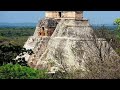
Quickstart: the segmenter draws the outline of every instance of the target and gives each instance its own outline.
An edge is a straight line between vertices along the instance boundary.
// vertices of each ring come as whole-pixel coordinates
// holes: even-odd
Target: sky
[[[43,11],[0,11],[0,23],[37,23],[40,19],[44,17],[45,12]],[[120,17],[120,11],[84,11],[84,18],[88,19],[89,20],[91,24],[112,24],[115,19]]]

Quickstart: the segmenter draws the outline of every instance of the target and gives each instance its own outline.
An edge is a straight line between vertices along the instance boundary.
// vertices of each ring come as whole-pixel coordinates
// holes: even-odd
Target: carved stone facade
[[[82,20],[83,18],[83,11],[46,11],[45,16],[47,18],[61,19],[62,18],[67,19],[71,19]]]
[[[37,26],[39,29],[38,28],[37,33],[38,35],[36,36],[51,36],[55,29],[58,23],[57,20],[53,19],[46,19],[46,18],[42,20],[41,19]]]

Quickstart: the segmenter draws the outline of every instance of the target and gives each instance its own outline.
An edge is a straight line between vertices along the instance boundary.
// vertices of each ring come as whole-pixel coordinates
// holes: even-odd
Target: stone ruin
[[[36,27],[36,29],[33,36],[30,36],[24,46],[24,48],[33,50],[34,54],[30,55],[26,54],[23,56],[30,66],[34,68],[41,69],[46,69],[53,73],[59,70],[64,71],[78,70],[81,69],[84,71],[86,70],[85,64],[90,60],[96,61],[97,60],[115,59],[112,57],[117,57],[118,60],[119,58],[119,57],[115,51],[113,49],[107,42],[104,38],[97,38],[97,37],[94,33],[94,31],[88,21],[89,20],[84,19],[83,16],[83,11],[46,11],[45,16],[46,17],[41,20],[40,20]]]

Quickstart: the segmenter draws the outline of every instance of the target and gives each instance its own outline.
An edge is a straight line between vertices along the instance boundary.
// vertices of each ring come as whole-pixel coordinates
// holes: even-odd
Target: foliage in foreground
[[[27,61],[26,63],[25,58],[19,58],[16,60],[14,60],[17,56],[24,55],[24,53],[28,53],[30,55],[34,52],[31,50],[26,50],[26,49],[19,46],[15,46],[15,45],[10,44],[8,45],[0,45],[0,66],[4,65],[9,63],[16,64],[16,63],[22,65],[23,66],[27,66]]]
[[[46,71],[47,72],[46,70],[36,70],[32,68],[24,66],[22,66],[18,64],[13,65],[11,64],[5,64],[7,65],[0,66],[0,79],[46,79],[47,77]]]

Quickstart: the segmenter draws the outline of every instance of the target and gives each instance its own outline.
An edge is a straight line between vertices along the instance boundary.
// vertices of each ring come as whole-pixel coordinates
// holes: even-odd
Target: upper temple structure
[[[45,14],[45,20],[41,20],[40,23],[39,25],[38,23],[38,27],[40,27],[39,30],[40,31],[36,33],[38,33],[38,36],[51,36],[54,31],[54,30],[61,19],[67,19],[71,20],[82,21],[84,23],[86,23],[87,20],[83,19],[83,11],[46,11]],[[40,25],[42,26],[39,26]]]
[[[65,19],[69,19],[82,20],[83,18],[83,11],[46,11],[45,14],[45,18],[51,19],[49,18],[54,19],[59,19],[57,20],[64,18]]]

